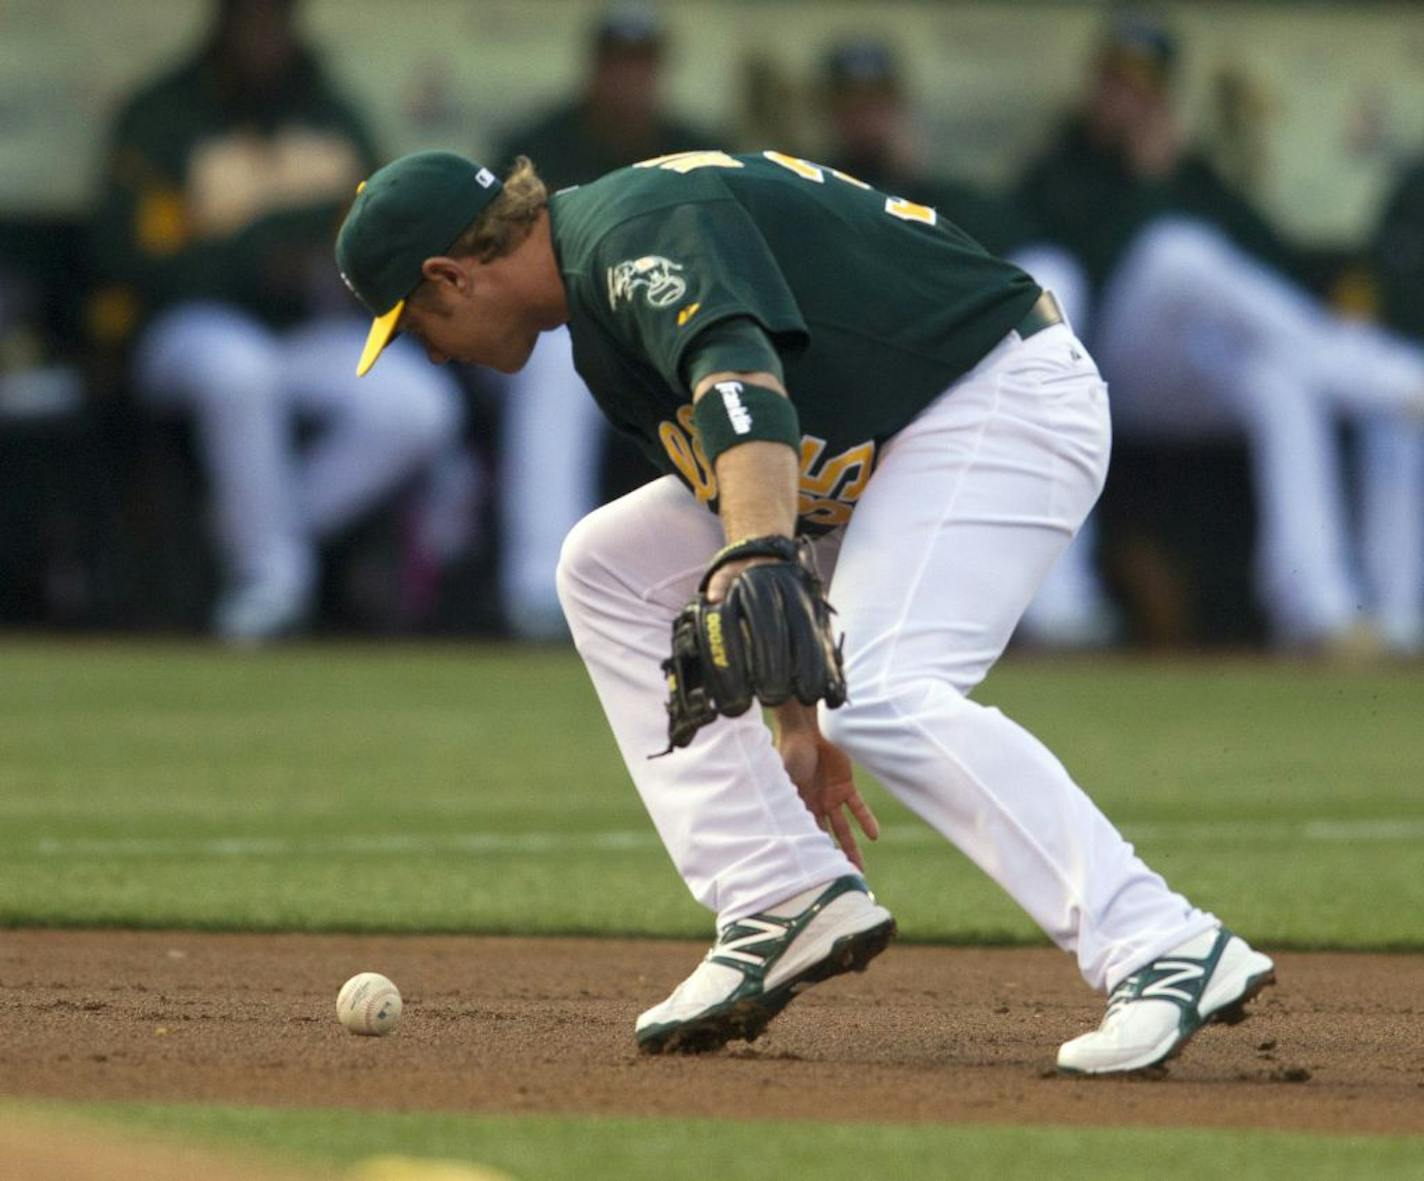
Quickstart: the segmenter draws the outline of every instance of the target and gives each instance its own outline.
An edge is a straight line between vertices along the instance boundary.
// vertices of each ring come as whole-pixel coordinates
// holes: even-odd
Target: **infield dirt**
[[[14,930],[0,932],[0,1095],[81,1100],[172,1100],[416,1110],[703,1116],[773,1119],[1247,1127],[1334,1132],[1424,1133],[1424,956],[1285,954],[1277,956],[1279,984],[1257,1000],[1245,1025],[1204,1029],[1162,1079],[1072,1080],[1050,1071],[1058,1042],[1097,1024],[1102,1002],[1082,984],[1069,958],[1052,950],[893,947],[863,975],[839,978],[804,994],[759,1040],[700,1057],[647,1058],[636,1053],[631,1034],[637,1012],[662,998],[697,962],[706,946],[682,942],[520,938],[380,937]],[[341,983],[358,970],[380,971],[396,981],[407,1003],[402,1027],[388,1039],[352,1037],[336,1022],[334,998]]]

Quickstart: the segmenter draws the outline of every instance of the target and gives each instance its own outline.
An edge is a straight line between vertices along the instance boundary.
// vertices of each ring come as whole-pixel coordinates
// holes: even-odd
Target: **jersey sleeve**
[[[595,249],[592,279],[597,287],[600,316],[616,337],[656,370],[672,389],[686,390],[682,361],[693,342],[710,327],[736,317],[749,319],[764,329],[781,357],[805,349],[810,335],[791,289],[763,237],[745,210],[732,199],[681,204],[641,215],[610,230]]]

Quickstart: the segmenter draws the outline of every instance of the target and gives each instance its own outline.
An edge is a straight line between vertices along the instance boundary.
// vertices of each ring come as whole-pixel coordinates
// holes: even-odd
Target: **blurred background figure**
[[[299,629],[565,636],[552,576],[565,533],[589,508],[650,476],[640,452],[605,424],[573,370],[566,333],[546,334],[523,375],[433,369],[404,341],[367,380],[349,375],[364,318],[331,266],[330,239],[356,184],[388,150],[452,147],[499,165],[527,153],[556,188],[678,150],[780,148],[930,206],[1053,291],[1110,380],[1118,449],[1100,507],[1046,578],[1015,639],[1045,648],[1270,642],[1282,651],[1374,656],[1424,651],[1424,418],[1410,418],[1424,390],[1424,86],[1410,48],[1424,36],[1424,10],[1393,0],[1381,6],[1165,1],[1148,20],[1115,5],[931,5],[889,0],[858,26],[847,8],[805,0],[601,7],[603,0],[533,5],[451,5],[439,19],[391,25],[380,0],[128,0],[122,6],[54,0],[5,12],[9,67],[0,73],[0,151],[7,163],[0,212],[0,625],[181,629],[206,625],[239,643]],[[691,118],[674,114],[672,84]]]
[[[1015,261],[1055,294],[1072,321],[1087,302],[1086,283],[1081,266],[1064,248],[1048,241],[1015,193],[991,191],[954,175],[954,159],[931,163],[918,141],[906,79],[893,48],[880,38],[862,37],[837,43],[825,54],[821,82],[829,164],[885,192],[932,206],[992,252]],[[1096,533],[1090,530],[1062,555],[1021,622],[1017,637],[1041,647],[1076,648],[1103,646],[1119,636],[1119,617],[1096,566]]]
[[[1392,649],[1415,654],[1424,648],[1424,507],[1424,424],[1399,426],[1394,421],[1372,419],[1361,439],[1365,458],[1362,464],[1364,543],[1364,565],[1380,604],[1380,618]],[[1369,249],[1368,272],[1373,276],[1377,313],[1385,326],[1424,348],[1424,158],[1405,166],[1383,208]]]
[[[130,374],[135,393],[149,408],[191,415],[212,501],[213,525],[227,580],[211,619],[214,632],[232,642],[261,642],[300,628],[313,605],[319,541],[343,530],[423,472],[459,470],[460,396],[450,377],[405,343],[381,370],[358,382],[353,369],[367,326],[333,269],[332,244],[340,214],[378,159],[365,125],[337,93],[296,27],[297,0],[217,0],[207,35],[192,57],[143,88],[124,105],[111,134],[94,239],[109,301],[128,300],[135,327]],[[296,420],[315,425],[316,436],[304,450],[294,446]]]
[[[612,434],[573,367],[569,334],[563,329],[543,334],[525,370],[507,379],[500,470],[501,590],[506,624],[517,637],[556,640],[567,633],[556,595],[554,573],[562,541],[574,524],[600,501],[600,472]],[[595,180],[606,172],[643,160],[684,150],[724,147],[716,135],[679,120],[663,105],[662,86],[669,47],[666,31],[651,7],[632,5],[610,8],[590,30],[587,74],[578,93],[564,104],[505,137],[495,156],[506,171],[518,155],[529,156],[552,191]],[[638,482],[655,474],[630,446],[618,453],[627,470],[614,484]]]
[[[877,38],[863,37],[837,43],[825,54],[820,81],[827,137],[827,163],[883,191],[934,207],[995,254],[1006,255],[1037,237],[1035,228],[1014,198],[979,188],[956,175],[953,159],[931,161],[918,139],[905,73],[891,45]]]
[[[71,622],[99,608],[90,563],[85,560],[94,550],[94,515],[86,510],[98,499],[93,481],[75,475],[101,467],[86,414],[83,376],[76,358],[61,339],[63,312],[32,271],[47,269],[32,245],[0,232],[0,625],[35,616],[51,622]]]
[[[1374,590],[1400,574],[1361,580],[1335,429],[1342,419],[1396,431],[1418,421],[1424,399],[1424,353],[1396,336],[1337,316],[1305,290],[1298,252],[1191,147],[1174,110],[1177,41],[1162,24],[1131,14],[1112,21],[1098,49],[1083,102],[1021,182],[1021,199],[1051,239],[1079,260],[1092,295],[1071,312],[1079,332],[1087,335],[1112,389],[1115,427],[1119,434],[1158,438],[1240,429],[1248,439],[1256,500],[1258,593],[1277,646],[1350,655],[1384,644],[1405,653],[1419,646],[1418,618],[1404,618]],[[1412,562],[1402,537],[1368,547],[1380,561]],[[1407,524],[1397,519],[1365,523],[1365,537]],[[1390,498],[1374,496],[1363,503],[1366,511]]]

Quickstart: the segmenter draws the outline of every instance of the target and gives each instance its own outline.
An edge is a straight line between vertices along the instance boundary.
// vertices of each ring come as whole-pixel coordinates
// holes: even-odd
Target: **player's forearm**
[[[798,465],[794,451],[783,444],[755,440],[732,449],[720,456],[716,464],[721,522],[728,542],[769,535],[792,536],[795,528]]]
[[[714,467],[717,478],[720,516],[728,542],[770,534],[792,536],[795,530],[799,458],[792,448],[780,442],[752,440],[730,448],[717,457]],[[781,382],[771,373],[714,373],[698,381],[693,400],[700,398],[718,382],[732,380],[753,383],[786,394]]]

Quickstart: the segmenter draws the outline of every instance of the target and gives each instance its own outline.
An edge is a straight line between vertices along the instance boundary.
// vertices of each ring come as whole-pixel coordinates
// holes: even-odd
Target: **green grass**
[[[92,1116],[155,1132],[241,1147],[244,1151],[344,1164],[378,1153],[472,1161],[506,1170],[521,1181],[591,1181],[598,1178],[657,1181],[715,1176],[721,1181],[814,1177],[819,1181],[864,1181],[868,1178],[1051,1178],[1055,1181],[1199,1181],[1204,1177],[1290,1177],[1295,1181],[1369,1177],[1374,1181],[1419,1177],[1422,1149],[1418,1137],[1337,1137],[1230,1131],[738,1122],[697,1120],[524,1117],[281,1110],[212,1106],[109,1104],[84,1106],[33,1105],[19,1110]]]
[[[391,647],[313,646],[245,656],[187,645],[11,642],[0,646],[0,925],[37,924],[705,935],[710,921],[684,892],[626,777],[589,684],[572,652],[472,646]],[[1277,946],[1424,947],[1424,726],[1424,680],[1415,669],[1354,674],[1242,661],[1006,663],[979,694],[1039,733],[1169,881],[1262,942]],[[869,789],[888,835],[869,855],[871,877],[912,940],[1035,940],[1037,931],[985,877],[876,788]]]

